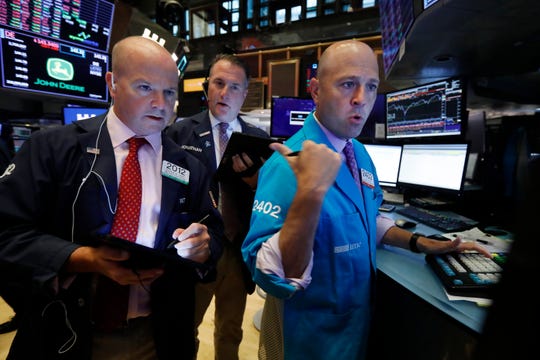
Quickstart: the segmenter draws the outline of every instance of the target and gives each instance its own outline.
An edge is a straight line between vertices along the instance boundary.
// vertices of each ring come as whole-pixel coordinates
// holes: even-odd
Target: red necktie
[[[361,188],[361,186],[358,169],[357,163],[355,159],[354,151],[352,142],[348,141],[347,142],[343,150],[344,156],[345,154],[346,163],[353,176],[353,177],[358,188]]]
[[[147,141],[143,138],[128,138],[129,152],[122,169],[119,187],[118,204],[111,231],[111,234],[117,237],[134,242],[136,241],[138,229],[142,192],[142,183],[140,165],[138,159],[138,149]]]
[[[131,138],[127,141],[129,145],[129,153],[125,160],[122,170],[118,193],[118,204],[111,231],[112,235],[135,243],[138,230],[140,212],[142,193],[142,183],[140,165],[138,159],[138,149],[147,141],[143,138]],[[126,320],[129,297],[129,286],[122,286],[109,278],[104,276],[99,276],[94,306],[96,327],[98,330],[109,331],[119,327]]]

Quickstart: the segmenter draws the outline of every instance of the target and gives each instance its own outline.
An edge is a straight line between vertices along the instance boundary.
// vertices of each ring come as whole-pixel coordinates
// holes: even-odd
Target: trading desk
[[[377,281],[377,295],[375,301],[375,319],[370,351],[370,359],[413,359],[417,360],[450,359],[462,360],[471,358],[471,352],[477,342],[488,309],[467,301],[449,301],[438,278],[425,262],[423,254],[416,254],[406,250],[389,246],[382,246],[377,253],[378,276]],[[409,230],[427,235],[440,233],[434,229],[419,223],[416,227]],[[393,211],[382,215],[395,219],[406,217]]]

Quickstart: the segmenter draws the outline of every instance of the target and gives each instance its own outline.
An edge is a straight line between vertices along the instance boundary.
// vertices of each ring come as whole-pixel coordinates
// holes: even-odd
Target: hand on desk
[[[421,237],[418,241],[417,245],[419,249],[423,252],[427,254],[438,254],[450,252],[476,251],[482,254],[487,257],[492,257],[491,253],[487,249],[481,245],[475,242],[464,242],[461,238],[457,237],[455,239],[447,241],[443,241],[432,239],[425,237]]]
[[[429,254],[439,254],[451,252],[476,251],[487,257],[492,257],[491,253],[483,246],[476,242],[464,242],[459,236],[451,240],[445,241],[434,239],[424,236],[420,236],[417,238],[416,245],[417,249],[422,253]],[[394,226],[387,231],[382,240],[386,244],[403,248],[410,249],[410,242],[412,234],[410,231]]]

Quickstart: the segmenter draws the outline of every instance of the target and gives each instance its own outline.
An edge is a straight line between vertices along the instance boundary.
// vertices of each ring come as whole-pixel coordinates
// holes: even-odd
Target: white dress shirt
[[[141,169],[142,181],[142,197],[139,226],[136,243],[150,247],[154,247],[161,204],[161,194],[162,190],[161,173],[162,153],[161,132],[145,136],[148,143],[142,146],[137,153]],[[114,150],[118,183],[119,184],[123,164],[129,152],[129,147],[126,141],[135,135],[115,114],[112,107],[107,116],[107,128],[109,132]],[[130,294],[128,312],[128,319],[151,314],[150,303],[150,295],[147,290],[140,285],[130,286]]]

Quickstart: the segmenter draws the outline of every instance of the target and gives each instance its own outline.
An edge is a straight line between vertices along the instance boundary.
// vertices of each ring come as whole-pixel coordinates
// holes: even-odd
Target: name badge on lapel
[[[162,175],[171,179],[187,185],[189,182],[189,177],[190,173],[189,170],[183,168],[168,161],[164,160],[162,164]]]
[[[361,171],[361,181],[362,183],[370,188],[374,188],[374,177],[372,173],[362,168]]]

